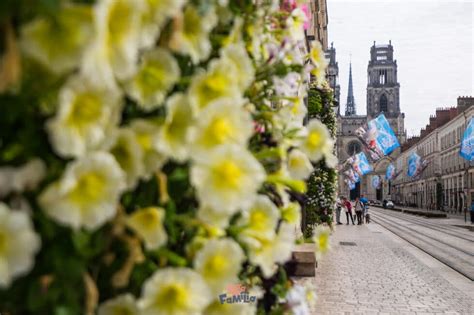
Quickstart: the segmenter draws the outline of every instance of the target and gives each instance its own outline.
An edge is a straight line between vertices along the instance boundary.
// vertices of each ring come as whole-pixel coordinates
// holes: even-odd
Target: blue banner
[[[353,182],[356,183],[360,181],[360,177],[358,173],[353,171],[353,169],[349,169],[343,173],[348,177],[348,179]]]
[[[348,186],[349,190],[352,190],[356,188],[354,187],[356,187],[354,182],[349,179],[346,179],[345,181]]]
[[[408,166],[407,175],[410,177],[415,177],[419,172],[422,166],[421,158],[418,154],[414,153],[412,153],[408,158]]]
[[[391,127],[384,114],[380,114],[377,118],[374,119],[369,122],[369,133],[375,141],[379,151],[384,155],[388,155],[393,151],[400,146],[397,138]]]
[[[465,159],[471,162],[474,158],[474,118],[471,118],[464,132],[463,137],[461,142],[461,146],[459,154]]]
[[[371,172],[373,170],[366,156],[362,151],[354,156],[354,161],[352,165],[353,168],[355,172],[356,172],[361,176]]]
[[[395,168],[393,164],[391,162],[387,167],[386,172],[386,176],[385,174],[386,180],[392,180],[394,178],[395,172]]]
[[[380,176],[376,175],[372,177],[372,184],[373,188],[378,189],[379,189],[381,184],[381,180]]]

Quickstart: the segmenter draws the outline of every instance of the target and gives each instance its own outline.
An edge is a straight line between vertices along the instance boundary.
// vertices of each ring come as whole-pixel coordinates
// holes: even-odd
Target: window
[[[388,102],[387,98],[385,94],[381,94],[383,95],[380,98],[380,112],[388,112]]]
[[[349,155],[350,156],[354,155],[360,152],[361,152],[361,144],[357,141],[352,141],[348,144],[347,148],[347,152]]]

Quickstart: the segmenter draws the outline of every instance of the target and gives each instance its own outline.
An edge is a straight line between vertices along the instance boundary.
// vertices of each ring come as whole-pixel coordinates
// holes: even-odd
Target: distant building
[[[337,149],[338,157],[341,164],[351,156],[362,150],[362,144],[355,134],[356,130],[381,113],[385,114],[400,143],[405,143],[406,135],[404,128],[404,115],[400,110],[400,98],[399,93],[400,85],[397,78],[397,63],[393,56],[393,48],[391,42],[387,45],[378,45],[374,43],[370,50],[370,58],[368,66],[367,101],[367,115],[357,115],[356,101],[354,97],[354,90],[351,64],[349,76],[348,92],[344,116],[338,115]],[[344,181],[344,174],[339,174],[339,193],[352,198],[364,194],[368,199],[381,200],[389,198],[391,192],[389,184],[384,178],[386,168],[391,161],[399,155],[401,149],[398,149],[389,156],[382,159],[373,165],[374,172],[364,177],[354,190],[350,191]],[[374,189],[370,184],[374,175],[382,176],[382,186],[378,189]]]
[[[328,47],[328,19],[327,4],[326,0],[315,0],[310,2],[310,7],[311,17],[310,26],[307,31],[307,37],[311,40],[318,40],[322,44],[323,50],[327,51]]]
[[[393,192],[393,198],[396,202],[406,205],[429,209],[434,209],[455,212],[462,212],[474,199],[474,167],[459,155],[460,143],[467,124],[474,115],[474,97],[459,97],[456,107],[437,109],[435,115],[430,117],[429,124],[421,130],[420,136],[410,138],[402,148],[402,152],[396,160],[396,166],[404,171],[392,182]],[[429,162],[428,166],[419,178],[414,179],[407,176],[407,158],[413,151]]]

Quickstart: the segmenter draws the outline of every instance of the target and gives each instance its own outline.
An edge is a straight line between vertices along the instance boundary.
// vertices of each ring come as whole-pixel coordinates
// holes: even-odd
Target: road
[[[406,315],[417,314],[474,314],[474,282],[467,276],[472,274],[472,265],[468,260],[472,256],[473,232],[454,225],[461,225],[461,221],[454,219],[427,219],[382,209],[378,210],[372,207],[370,211],[372,216],[372,223],[360,226],[354,225],[337,225],[331,237],[332,249],[318,263],[316,277],[299,279],[299,283],[311,282],[316,288],[317,302],[312,310],[312,314],[359,314],[363,315],[380,314]]]

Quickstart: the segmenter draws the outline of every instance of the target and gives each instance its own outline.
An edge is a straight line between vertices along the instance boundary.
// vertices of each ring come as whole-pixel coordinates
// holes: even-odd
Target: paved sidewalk
[[[322,258],[317,269],[315,278],[306,278],[298,281],[303,282],[309,281],[314,282],[318,297],[313,314],[449,314],[474,314],[474,285],[468,280],[444,265],[440,267],[432,268],[439,263],[428,256],[424,258],[409,245],[380,226],[374,223],[361,226],[345,225],[339,225],[331,238],[332,250]],[[357,246],[342,246],[338,242],[355,242]],[[449,275],[453,280],[440,276],[442,272]],[[462,292],[470,292],[468,296]]]

